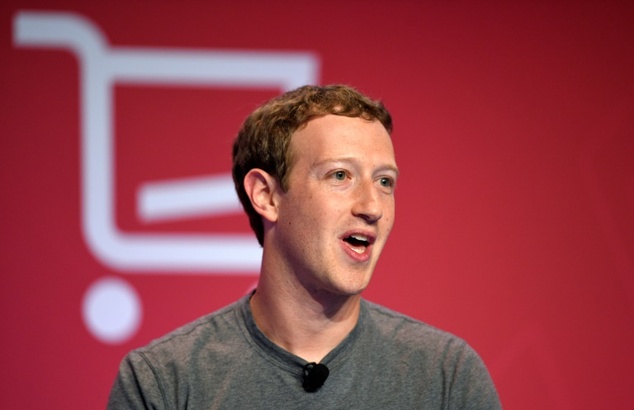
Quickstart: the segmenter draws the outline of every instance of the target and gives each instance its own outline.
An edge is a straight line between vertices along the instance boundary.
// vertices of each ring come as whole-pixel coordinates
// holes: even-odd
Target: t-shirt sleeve
[[[458,347],[452,368],[454,373],[449,377],[448,401],[450,409],[462,409],[477,410],[502,409],[498,395],[491,377],[484,363],[480,357],[468,344],[463,342]]]
[[[144,356],[140,353],[132,351],[123,360],[120,365],[119,371],[111,390],[107,406],[107,410],[127,410],[148,409],[157,410],[166,408],[163,391],[153,369]]]

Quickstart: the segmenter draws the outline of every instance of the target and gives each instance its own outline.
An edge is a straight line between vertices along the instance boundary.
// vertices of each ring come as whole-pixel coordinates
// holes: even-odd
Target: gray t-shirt
[[[362,299],[359,321],[348,337],[321,361],[331,371],[323,386],[315,392],[307,392],[302,387],[303,369],[307,362],[275,345],[257,327],[250,311],[249,298],[245,297],[233,304],[197,320],[137,350],[130,352],[122,362],[108,401],[108,409],[409,409],[501,409],[494,385],[481,359],[463,340],[421,322]]]

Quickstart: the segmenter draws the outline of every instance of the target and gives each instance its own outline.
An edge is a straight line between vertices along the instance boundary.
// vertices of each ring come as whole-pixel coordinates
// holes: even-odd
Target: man
[[[346,86],[305,86],[267,102],[246,119],[233,146],[233,174],[237,191],[264,252],[257,290],[230,306],[202,318],[130,354],[123,361],[109,399],[109,409],[415,409],[494,409],[500,407],[495,389],[483,362],[464,341],[413,319],[361,299],[361,292],[367,287],[377,261],[393,225],[395,213],[394,191],[398,172],[390,136],[393,121],[383,105]]]

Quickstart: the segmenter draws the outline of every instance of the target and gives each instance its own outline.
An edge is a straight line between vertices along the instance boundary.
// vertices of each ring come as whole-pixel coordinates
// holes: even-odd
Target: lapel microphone
[[[319,363],[312,362],[307,364],[303,368],[303,384],[302,386],[306,392],[314,392],[320,388],[323,385],[329,374],[329,370],[327,366],[323,364]]]

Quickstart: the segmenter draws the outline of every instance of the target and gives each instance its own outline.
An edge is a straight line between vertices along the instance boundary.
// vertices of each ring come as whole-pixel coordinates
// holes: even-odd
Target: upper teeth
[[[351,235],[351,239],[352,238],[359,241],[366,241],[367,243],[368,239],[367,236],[358,234],[355,234]]]

